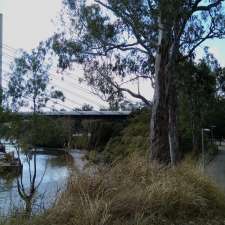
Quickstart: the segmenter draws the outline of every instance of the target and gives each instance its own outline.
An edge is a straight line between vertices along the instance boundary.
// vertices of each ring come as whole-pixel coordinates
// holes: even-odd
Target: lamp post
[[[216,127],[217,126],[214,125],[210,126],[211,130],[211,144],[215,143],[214,142],[214,136],[213,132]]]
[[[204,138],[204,132],[210,132],[210,129],[204,128],[202,128],[202,168],[204,173],[205,165],[205,153]]]

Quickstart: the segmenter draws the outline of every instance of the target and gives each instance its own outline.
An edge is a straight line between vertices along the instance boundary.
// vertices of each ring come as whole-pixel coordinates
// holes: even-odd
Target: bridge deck
[[[50,117],[61,117],[80,118],[106,118],[104,119],[110,118],[114,118],[112,119],[119,118],[127,118],[131,113],[131,111],[64,111],[60,112],[56,111],[58,112],[41,112],[37,114],[40,115]],[[25,117],[29,117],[33,115],[33,113],[29,112],[20,112],[19,115]]]

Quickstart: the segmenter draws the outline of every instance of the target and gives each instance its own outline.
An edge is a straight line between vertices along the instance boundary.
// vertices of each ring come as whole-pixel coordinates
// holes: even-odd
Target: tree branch
[[[144,51],[144,53],[149,53],[147,54],[151,53],[148,46],[146,45],[145,41],[142,40],[141,36],[137,31],[135,27],[132,23],[133,22],[129,21],[128,17],[130,17],[130,15],[125,13],[125,17],[121,15],[119,15],[125,22],[129,26],[130,26],[136,39],[137,39],[137,41],[143,48],[147,50],[147,52]],[[99,4],[109,10],[113,12],[114,14],[115,12],[115,10],[113,8],[99,0],[95,0],[95,2]],[[157,44],[153,43],[152,42],[152,47],[154,44],[154,46]]]
[[[139,79],[137,78],[151,79],[151,77],[150,76],[140,75],[141,76],[137,76],[133,78],[123,82],[118,85],[120,86],[133,81]]]
[[[191,41],[189,42],[195,43],[189,51],[188,54],[183,57],[181,57],[181,59],[185,59],[191,56],[197,47],[199,47],[202,43],[208,39],[216,38],[220,38],[223,34],[224,37],[225,33],[225,31],[222,35],[220,32],[218,34],[218,30],[216,33],[216,25],[213,17],[209,11],[209,14],[211,18],[211,23],[207,34],[205,34],[205,36]],[[181,43],[180,47],[182,45]]]
[[[147,105],[150,106],[152,106],[152,103],[147,99],[143,96],[139,94],[135,93],[129,89],[120,87],[116,82],[114,83],[110,78],[105,76],[105,74],[103,74],[100,72],[106,79],[109,83],[119,91],[125,92],[129,93],[132,97],[140,99]]]
[[[145,54],[148,54],[148,52],[143,49],[142,49],[138,47],[134,47],[140,44],[137,42],[129,44],[122,43],[124,44],[116,44],[118,45],[111,43],[106,43],[104,44],[110,46],[106,49],[105,54],[110,51],[114,49],[118,49],[122,51],[136,50],[141,52]]]
[[[217,1],[206,6],[198,6],[195,7],[194,12],[199,11],[207,11],[211,10],[211,9],[216,7],[221,4],[224,0],[217,0]],[[200,1],[199,0],[195,2],[199,2],[198,3],[197,5],[199,4]]]
[[[193,9],[194,12],[198,6],[198,4],[203,0],[196,0],[194,4],[193,5],[192,9]]]
[[[115,87],[120,91],[121,91],[129,93],[132,97],[137,98],[141,100],[148,106],[152,106],[152,102],[147,99],[143,96],[139,94],[137,94],[133,92],[129,89],[120,87]]]

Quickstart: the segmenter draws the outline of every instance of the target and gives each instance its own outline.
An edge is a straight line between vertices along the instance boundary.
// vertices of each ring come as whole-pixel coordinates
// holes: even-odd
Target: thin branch
[[[198,43],[197,40],[193,41],[194,42],[196,41],[197,43],[191,48],[186,56],[182,57],[182,59],[185,59],[192,55],[196,48],[200,46],[202,43],[208,39],[210,39],[218,37],[218,34],[214,32],[215,25],[213,17],[212,17],[210,13],[211,19],[211,24],[208,32],[204,37],[200,38],[199,39]]]
[[[129,93],[132,97],[137,98],[142,100],[146,105],[150,106],[153,104],[150,101],[143,96],[139,94],[135,93],[129,89],[120,87],[118,83],[117,85],[117,83],[112,81],[110,78],[110,77],[105,76],[105,74],[101,73],[101,71],[98,72],[111,84],[111,85],[119,91],[125,92]]]
[[[120,86],[130,82],[137,80],[138,78],[151,79],[151,78],[152,77],[148,76],[142,75],[144,76],[137,76],[133,78],[123,82],[118,85]]]
[[[114,9],[108,5],[98,0],[95,0],[95,2],[108,9],[112,11],[113,13],[114,11]]]
[[[41,184],[43,180],[47,170],[47,162],[45,165],[45,169],[39,182],[36,186],[35,189],[37,190]]]
[[[192,11],[194,12],[198,6],[198,4],[203,0],[196,0],[194,4],[193,3]]]
[[[133,92],[129,89],[120,87],[117,87],[118,90],[121,91],[129,93],[131,96],[142,100],[147,106],[152,106],[152,102],[147,99],[143,96],[139,94],[137,94]]]
[[[35,191],[35,187],[36,175],[37,170],[36,161],[36,150],[35,148],[34,157],[34,172],[32,182],[31,187],[30,191],[31,189],[31,193],[32,195]]]
[[[207,11],[211,10],[211,9],[216,7],[221,4],[224,0],[217,0],[217,1],[206,6],[197,6],[195,10],[194,11],[194,12],[199,11]]]
[[[148,54],[152,52],[150,51],[148,46],[146,45],[145,41],[143,41],[140,35],[136,30],[135,26],[133,25],[131,21],[127,18],[131,16],[129,14],[125,14],[125,17],[121,15],[120,16],[127,24],[128,25],[131,27],[134,35],[137,40],[138,43],[145,49],[146,49]],[[95,2],[108,9],[114,13],[115,13],[115,10],[113,8],[99,0],[95,0]],[[151,44],[155,46],[157,44],[153,43],[155,44]]]
[[[148,54],[148,52],[140,48],[136,47],[131,47],[133,46],[137,45],[136,46],[140,43],[135,42],[137,43],[129,44],[122,44],[116,45],[111,43],[107,45],[111,46],[110,45],[112,46],[110,47],[106,50],[106,53],[111,50],[116,49],[118,49],[122,51],[136,50],[141,52],[145,54]]]

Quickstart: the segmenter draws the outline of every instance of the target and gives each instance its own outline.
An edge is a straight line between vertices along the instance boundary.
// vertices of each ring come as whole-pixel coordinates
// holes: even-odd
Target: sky
[[[62,6],[62,0],[0,0],[0,11],[3,15],[3,42],[4,46],[3,51],[3,69],[8,70],[7,63],[11,61],[14,54],[13,49],[24,49],[28,51],[36,47],[41,40],[45,40],[51,36],[56,31],[57,23],[57,19],[59,16],[60,10]],[[54,77],[52,83],[58,87],[58,89],[63,89],[65,97],[69,100],[62,104],[67,105],[66,111],[70,108],[78,107],[84,103],[88,103],[92,105],[97,109],[101,106],[106,106],[107,104],[97,97],[84,91],[89,88],[82,84],[82,89],[79,88],[80,85],[78,81],[78,77],[82,76],[82,69],[79,68],[75,71],[70,71],[70,75],[64,75],[64,81],[62,81],[60,75]],[[210,47],[210,52],[212,52],[218,60],[222,66],[225,66],[225,40],[211,40],[206,43],[204,43]],[[140,89],[144,96],[151,99],[153,95],[153,90],[148,82],[144,81],[141,85]],[[198,49],[197,54],[201,57],[203,46]],[[133,83],[130,87],[134,90],[137,90],[137,85]],[[90,102],[86,102],[88,98]],[[76,106],[74,102],[78,103]]]

